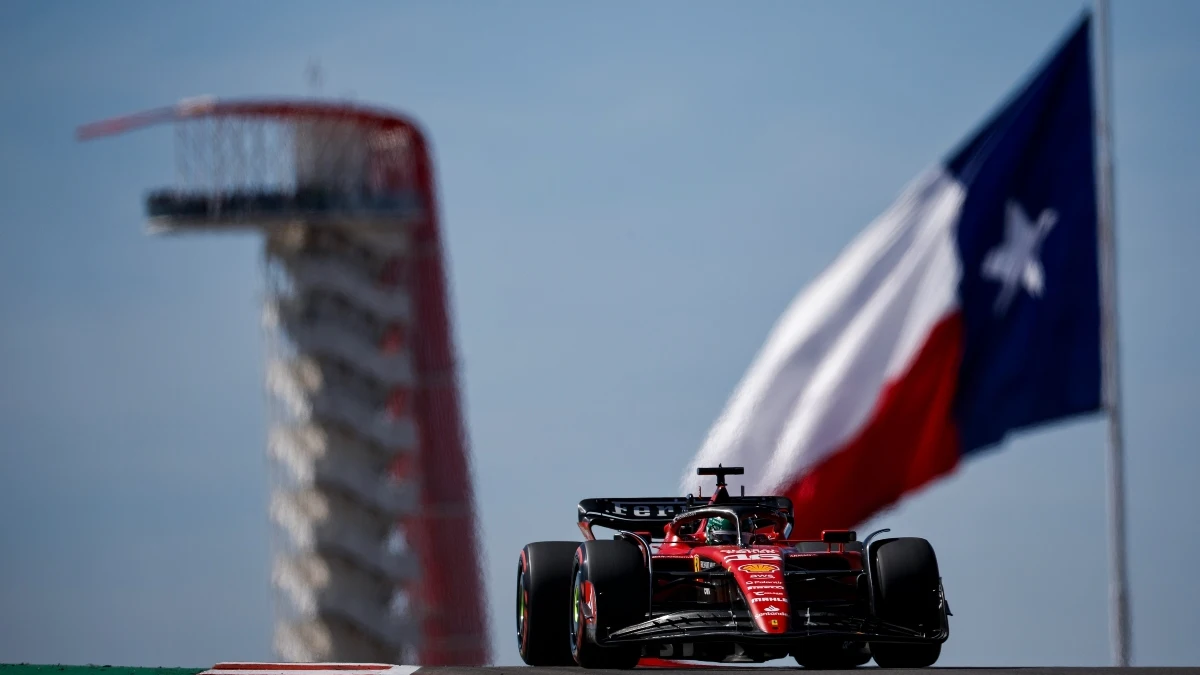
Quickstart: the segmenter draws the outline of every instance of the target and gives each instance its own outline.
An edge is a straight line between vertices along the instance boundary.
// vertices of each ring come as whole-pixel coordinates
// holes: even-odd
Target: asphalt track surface
[[[1107,675],[1200,675],[1200,667],[1147,667],[1141,668],[1089,667],[1040,667],[994,668],[936,667],[921,669],[882,669],[870,665],[849,670],[823,672],[849,673],[863,670],[864,675],[891,674],[917,675],[922,672],[932,671],[938,675],[1081,675],[1089,673],[1103,673]],[[422,667],[416,675],[587,675],[593,673],[617,674],[622,673],[628,674],[632,671],[612,670],[585,670],[577,668],[506,667]],[[639,668],[632,672],[651,673],[658,671],[671,671],[686,675],[770,675],[784,673],[799,675],[807,670],[799,667],[726,667],[702,668],[692,667],[677,669],[653,668]]]
[[[874,675],[878,674],[913,675],[929,671],[938,675],[1083,675],[1087,673],[1102,673],[1109,675],[1200,675],[1200,668],[964,668],[920,668],[912,669],[890,668],[878,668],[865,666],[835,673],[850,673],[855,670],[862,670],[866,674]],[[580,668],[539,668],[521,667],[505,667],[499,665],[489,668],[421,668],[417,675],[588,675],[592,673],[614,675],[621,673],[629,675],[630,670],[584,670]],[[726,667],[722,668],[692,668],[637,668],[633,673],[653,673],[657,670],[668,670],[685,675],[776,675],[783,673],[799,675],[805,672],[805,668],[769,668],[765,667],[747,668]]]

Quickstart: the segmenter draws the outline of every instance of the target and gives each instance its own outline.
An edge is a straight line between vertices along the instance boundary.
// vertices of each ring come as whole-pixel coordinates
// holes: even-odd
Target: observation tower
[[[281,660],[480,665],[491,661],[468,450],[460,406],[450,308],[431,161],[426,138],[412,121],[396,113],[341,103],[285,100],[222,101],[206,98],[80,127],[79,138],[87,140],[161,123],[174,123],[177,181],[148,195],[146,205],[152,233],[189,233],[246,230],[262,233],[268,292],[264,315],[270,338],[266,383],[272,398],[268,452],[273,468],[270,516],[276,530],[272,582],[277,592],[275,648]]]

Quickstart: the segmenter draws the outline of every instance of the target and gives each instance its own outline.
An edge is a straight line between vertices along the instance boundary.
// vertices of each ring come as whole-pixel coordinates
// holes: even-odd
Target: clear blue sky
[[[165,128],[84,146],[72,139],[76,124],[206,93],[224,96],[305,94],[305,64],[318,57],[326,73],[325,92],[408,110],[432,135],[444,207],[468,416],[485,538],[496,660],[517,663],[510,610],[515,556],[526,541],[574,537],[574,504],[588,495],[668,493],[785,304],[916,174],[949,151],[1028,73],[1085,6],[1084,0],[993,2],[552,3],[78,2],[0,4],[0,593],[0,661],[205,666],[224,659],[269,659],[271,638],[259,242],[247,235],[155,240],[142,234],[142,194],[172,176],[171,133]],[[1200,367],[1195,271],[1200,102],[1200,3],[1116,0],[1114,5],[1121,323],[1128,418],[1130,549],[1137,664],[1194,665],[1200,579],[1189,569],[1200,556],[1196,391]],[[873,523],[934,541],[955,615],[943,665],[1100,665],[1108,662],[1103,425],[1097,418],[1024,435]]]

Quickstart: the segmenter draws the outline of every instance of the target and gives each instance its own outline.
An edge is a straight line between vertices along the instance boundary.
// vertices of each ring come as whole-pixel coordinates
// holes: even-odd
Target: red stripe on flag
[[[952,414],[963,341],[961,314],[956,312],[936,324],[907,372],[886,387],[866,426],[847,444],[824,460],[784,492],[794,503],[796,519],[791,539],[821,539],[821,530],[853,528],[906,495],[938,477],[953,471],[959,460],[959,441]]]

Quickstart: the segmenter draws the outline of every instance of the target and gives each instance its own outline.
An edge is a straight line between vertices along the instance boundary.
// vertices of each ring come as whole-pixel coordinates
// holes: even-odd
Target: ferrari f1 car
[[[681,498],[585,499],[578,504],[578,523],[585,541],[540,541],[523,547],[518,566],[516,617],[519,652],[527,665],[597,668],[633,668],[644,657],[716,662],[760,662],[792,656],[802,667],[847,668],[866,664],[872,657],[880,667],[924,667],[934,664],[949,633],[947,606],[934,549],[922,538],[877,538],[883,529],[858,542],[855,531],[825,530],[820,541],[788,539],[794,521],[791,501],[784,497],[735,496],[727,490],[726,476],[743,474],[741,467],[700,468],[698,474],[717,476],[717,489],[706,502],[691,495]],[[598,539],[592,530],[598,526],[616,531],[612,539]]]

